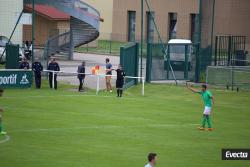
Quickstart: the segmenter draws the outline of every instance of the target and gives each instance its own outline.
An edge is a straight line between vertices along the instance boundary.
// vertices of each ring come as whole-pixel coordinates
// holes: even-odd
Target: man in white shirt
[[[145,165],[145,167],[155,167],[156,163],[157,155],[156,153],[149,153],[148,156],[148,162],[149,160],[148,164]]]

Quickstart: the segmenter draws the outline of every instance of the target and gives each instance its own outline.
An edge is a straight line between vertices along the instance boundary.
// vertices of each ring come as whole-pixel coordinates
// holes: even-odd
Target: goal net
[[[217,86],[227,87],[231,87],[232,89],[236,88],[246,89],[250,89],[250,66],[208,66],[206,74],[206,83],[209,84]]]

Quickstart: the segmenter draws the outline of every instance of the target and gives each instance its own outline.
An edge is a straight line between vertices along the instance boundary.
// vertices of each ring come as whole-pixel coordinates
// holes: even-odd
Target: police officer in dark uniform
[[[41,71],[43,71],[43,67],[41,63],[40,62],[36,60],[32,65],[32,69],[34,72],[35,80],[36,88],[39,89],[41,88]]]
[[[77,69],[78,76],[77,76],[79,80],[79,86],[78,91],[81,92],[83,91],[83,85],[85,77],[85,61],[83,61],[81,65],[78,66],[78,71]]]
[[[23,58],[23,59],[19,66],[19,69],[26,69],[24,70],[30,69],[29,63],[28,62],[26,58]]]
[[[60,71],[60,69],[59,64],[55,61],[54,57],[49,64],[48,66],[48,70],[53,71]],[[52,82],[53,78],[53,72],[49,72],[49,82],[50,88],[53,88]],[[57,73],[54,73],[54,89],[57,90]]]

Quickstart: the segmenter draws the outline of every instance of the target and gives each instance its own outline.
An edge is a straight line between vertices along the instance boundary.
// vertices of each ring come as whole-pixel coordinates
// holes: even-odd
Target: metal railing
[[[246,40],[246,36],[238,36],[225,35],[221,36],[216,36],[215,41],[215,48],[214,61],[214,65],[223,66],[228,66],[232,65],[232,59],[240,59],[244,60],[245,48]]]
[[[73,54],[73,48],[86,44],[96,39],[99,35],[100,13],[96,9],[85,3],[80,0],[35,0],[35,4],[45,5],[53,7],[71,16],[70,19],[70,31],[55,36],[48,39],[46,43],[43,57],[44,59],[44,65],[47,65],[48,59],[51,55],[59,54],[63,53],[69,59],[71,59]],[[32,2],[32,0],[24,0],[24,5],[30,5]]]

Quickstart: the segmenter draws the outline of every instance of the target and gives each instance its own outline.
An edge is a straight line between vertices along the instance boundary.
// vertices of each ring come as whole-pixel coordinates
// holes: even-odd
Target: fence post
[[[170,59],[170,47],[169,46],[171,45],[167,45],[167,78],[169,81],[169,67],[170,69],[169,65],[171,64]]]
[[[214,65],[217,66],[217,51],[218,47],[217,49],[218,41],[218,36],[216,36],[215,41],[215,54],[214,61]]]
[[[145,92],[144,93],[145,85],[145,80],[143,76],[142,78],[142,96],[144,96]]]
[[[243,36],[243,49],[245,52],[246,48],[246,36]]]
[[[54,83],[55,75],[55,71],[53,71],[52,74],[52,84],[53,90],[55,87],[55,81]]]
[[[46,48],[47,46],[46,51],[46,53],[44,55],[44,68],[46,69],[48,67],[49,63],[49,48],[50,42],[48,39],[47,43]],[[48,74],[47,72],[45,76],[48,78]]]
[[[135,54],[135,61],[134,59],[135,63],[135,77],[138,77],[138,70],[139,66],[138,68],[139,60],[139,44],[137,43],[136,42],[134,47],[136,48],[134,48],[136,53]],[[138,79],[136,79],[135,82],[136,85],[138,83]]]
[[[71,28],[70,30],[70,47],[68,60],[73,60],[74,47],[73,40],[73,32]]]
[[[231,86],[233,92],[234,89],[234,65],[232,63],[231,68]]]
[[[188,45],[185,45],[185,62],[184,69],[185,67],[184,72],[184,76],[185,80],[188,80],[188,68],[189,64],[188,57],[187,51],[188,53]]]
[[[229,66],[231,62],[231,58],[232,52],[231,54],[232,48],[231,49],[232,45],[231,47],[232,40],[232,36],[229,36],[228,41],[228,57],[227,66]]]
[[[150,83],[151,82],[151,78],[152,64],[152,45],[154,44],[148,43],[147,44],[147,53],[146,68],[146,82]]]
[[[199,82],[200,76],[200,54],[201,56],[200,51],[200,44],[197,44],[196,47],[196,67],[195,72],[196,70],[195,75],[195,82]]]
[[[101,76],[97,75],[97,82],[96,95],[98,95],[100,87],[100,77]]]

